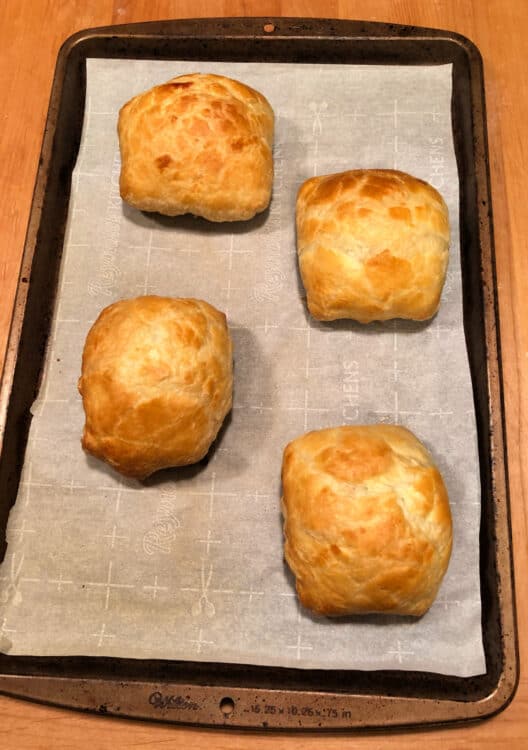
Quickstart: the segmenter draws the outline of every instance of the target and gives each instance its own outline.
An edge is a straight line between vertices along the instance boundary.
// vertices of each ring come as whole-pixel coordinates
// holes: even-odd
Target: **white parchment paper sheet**
[[[86,109],[82,144],[74,175],[60,286],[42,387],[35,408],[19,495],[8,524],[8,550],[0,570],[0,625],[3,650],[15,654],[61,655],[75,654],[216,661],[304,667],[423,670],[466,676],[485,671],[481,633],[478,565],[480,504],[475,419],[462,324],[458,218],[458,182],[450,120],[451,66],[403,67],[88,60]],[[283,563],[280,506],[280,465],[284,444],[309,429],[342,424],[368,423],[380,420],[407,425],[428,445],[446,479],[454,517],[454,550],[449,570],[433,608],[420,620],[371,616],[338,621],[315,617],[298,606],[291,577]],[[235,409],[209,462],[189,469],[166,471],[143,484],[123,479],[81,451],[82,407],[76,387],[85,335],[101,309],[117,299],[147,293],[204,298],[227,313],[235,345]],[[297,271],[294,228],[295,191],[307,177],[361,167],[399,168],[429,181],[444,194],[452,221],[451,258],[440,313],[429,323],[392,322],[365,327],[347,320],[323,325],[308,317]],[[120,161],[116,131],[118,108],[132,96],[175,75],[193,71],[216,72],[237,78],[265,93],[276,113],[275,177],[270,210],[248,223],[216,225],[190,217],[172,219],[143,214],[121,203],[118,191]]]

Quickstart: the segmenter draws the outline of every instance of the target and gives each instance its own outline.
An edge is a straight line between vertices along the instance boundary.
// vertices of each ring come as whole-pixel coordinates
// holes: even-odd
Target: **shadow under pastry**
[[[153,224],[158,228],[168,232],[181,231],[187,233],[192,233],[200,235],[220,235],[245,234],[260,229],[267,221],[270,209],[269,207],[249,220],[228,222],[213,222],[203,218],[189,214],[177,216],[169,216],[154,212],[141,211],[122,201],[122,209],[124,217],[140,227],[151,228]]]

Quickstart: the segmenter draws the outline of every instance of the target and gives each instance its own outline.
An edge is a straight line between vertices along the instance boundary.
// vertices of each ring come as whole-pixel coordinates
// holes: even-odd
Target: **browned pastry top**
[[[452,540],[452,524],[447,493],[441,476],[426,449],[411,432],[401,426],[379,424],[364,426],[347,426],[310,432],[291,442],[284,451],[282,476],[286,560],[295,575],[298,594],[302,604],[324,615],[342,615],[373,612],[407,615],[422,615],[432,604],[449,562]]]
[[[86,451],[106,461],[125,476],[144,478],[158,469],[194,463],[205,456],[232,404],[232,345],[224,315],[205,301],[145,296],[116,302],[103,310],[89,332],[85,343],[79,389],[82,396],[86,419],[82,443]]]
[[[393,170],[351,170],[343,173],[311,178],[300,187],[297,200],[297,245],[301,275],[307,294],[308,307],[313,316],[321,320],[351,318],[363,323],[400,317],[421,320],[430,318],[438,309],[448,263],[449,225],[447,208],[440,194],[429,184],[407,174]]]
[[[135,97],[122,107],[119,115],[118,130],[122,162],[120,189],[123,200],[139,209],[173,216],[189,213],[217,222],[249,219],[269,205],[273,175],[272,149],[274,125],[273,110],[263,95],[242,83],[222,76],[196,73],[180,76]]]

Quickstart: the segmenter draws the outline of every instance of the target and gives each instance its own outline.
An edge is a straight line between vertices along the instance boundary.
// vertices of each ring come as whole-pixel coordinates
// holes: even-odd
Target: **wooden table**
[[[440,731],[380,735],[256,734],[166,726],[90,716],[0,697],[0,745],[4,750],[30,748],[157,748],[274,748],[418,748],[523,748],[528,746],[528,680],[527,676],[528,598],[524,597],[524,573],[528,567],[527,493],[528,469],[521,459],[528,451],[528,436],[524,430],[528,419],[528,334],[528,218],[524,169],[528,169],[528,106],[526,65],[528,50],[524,29],[528,28],[528,0],[280,0],[208,2],[204,0],[90,0],[4,0],[0,5],[0,100],[4,103],[0,117],[0,181],[3,199],[0,204],[0,367],[3,359],[36,172],[55,59],[61,42],[72,33],[86,27],[169,18],[259,15],[328,17],[383,21],[443,28],[460,32],[473,40],[482,51],[485,67],[490,154],[506,406],[521,663],[521,681],[514,701],[503,714],[479,725]]]

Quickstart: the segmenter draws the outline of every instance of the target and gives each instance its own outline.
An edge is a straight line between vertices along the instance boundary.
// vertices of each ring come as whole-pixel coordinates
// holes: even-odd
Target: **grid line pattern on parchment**
[[[120,164],[115,128],[118,109],[130,96],[179,72],[194,70],[198,63],[92,60],[88,62],[88,94],[82,143],[72,182],[72,197],[55,314],[41,391],[37,400],[19,494],[8,525],[8,551],[0,569],[0,647],[12,653],[90,654],[218,661],[321,668],[404,668],[467,675],[483,671],[478,580],[479,485],[472,395],[462,328],[458,225],[458,185],[450,122],[451,66],[399,68],[218,63],[197,66],[244,80],[268,96],[276,115],[274,192],[270,210],[245,224],[215,225],[189,217],[170,219],[140,213],[121,203],[118,188]],[[431,449],[447,481],[456,526],[453,559],[436,604],[422,620],[363,618],[337,623],[312,616],[298,605],[292,579],[283,562],[280,505],[280,468],[283,446],[302,432],[320,427],[382,420],[406,423]],[[117,298],[145,294],[202,297],[227,313],[235,351],[235,386],[233,411],[208,464],[162,474],[142,484],[119,477],[101,463],[83,455],[79,441],[84,416],[76,386],[85,334],[102,308]],[[345,321],[325,325],[309,318],[297,270],[294,227],[295,195],[304,178],[354,167],[400,168],[428,180],[442,191],[451,212],[453,238],[451,259],[440,313],[429,324],[394,322],[365,326]]]

